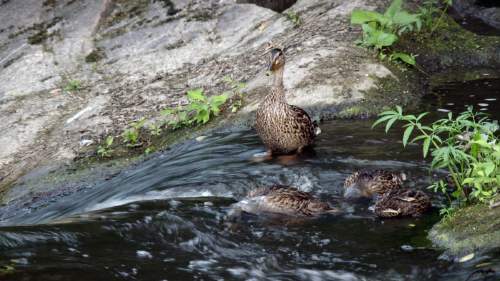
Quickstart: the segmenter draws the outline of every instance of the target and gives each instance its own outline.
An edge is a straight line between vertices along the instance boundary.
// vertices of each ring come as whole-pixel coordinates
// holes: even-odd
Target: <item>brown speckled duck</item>
[[[374,212],[379,217],[386,218],[412,216],[415,217],[421,216],[424,212],[431,208],[431,201],[429,196],[422,191],[406,189],[402,188],[402,184],[406,179],[405,173],[395,173],[383,170],[363,170],[354,173],[345,180],[344,184],[345,190],[344,197],[348,199],[369,198],[375,198]]]
[[[374,210],[375,214],[379,217],[385,218],[409,216],[418,217],[431,208],[431,201],[429,196],[422,191],[418,190],[402,189],[396,189],[385,193],[381,197],[377,199]]]
[[[344,197],[349,200],[364,198],[370,199],[375,196],[383,194],[388,191],[396,189],[400,189],[402,184],[406,177],[405,173],[396,173],[378,169],[376,170],[363,170],[355,172],[346,179],[344,183]]]
[[[269,155],[274,154],[289,154],[295,152],[299,153],[305,148],[313,144],[316,135],[320,133],[319,128],[316,123],[312,121],[306,111],[296,106],[288,104],[285,97],[285,92],[283,84],[283,77],[285,61],[285,56],[283,51],[278,48],[273,48],[270,52],[271,56],[269,70],[274,74],[274,80],[271,93],[266,96],[257,109],[255,127],[258,134],[266,146]]]
[[[236,203],[236,207],[246,212],[255,214],[266,213],[270,213],[294,216],[303,216],[310,217],[328,213],[333,214],[340,213],[339,209],[331,207],[328,203],[322,201],[314,197],[309,193],[301,191],[293,187],[278,185],[272,185],[274,186],[254,189],[248,193],[246,198]]]

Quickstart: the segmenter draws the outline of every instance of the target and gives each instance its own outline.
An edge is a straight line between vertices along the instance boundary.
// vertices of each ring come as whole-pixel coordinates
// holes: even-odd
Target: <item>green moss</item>
[[[460,256],[477,251],[486,251],[500,247],[500,207],[492,208],[485,204],[478,204],[471,206],[465,207],[458,210],[449,218],[443,220],[434,226],[429,234],[429,239],[439,246],[448,249],[448,253],[456,256]],[[500,195],[495,200],[500,201]]]
[[[47,7],[54,7],[56,4],[56,0],[45,0],[42,5],[42,6]]]
[[[49,37],[46,29],[43,29],[32,35],[28,37],[28,43],[32,45],[40,44],[42,43]]]
[[[92,63],[97,62],[103,59],[105,56],[104,52],[100,48],[96,48],[85,57],[85,62],[88,63]]]
[[[31,35],[27,38],[29,44],[34,45],[41,44],[45,42],[48,38],[53,36],[57,36],[61,37],[59,32],[55,31],[51,33],[48,32],[48,29],[52,27],[63,18],[59,17],[54,17],[51,21],[47,22],[39,23],[33,25],[25,30],[20,31],[19,35],[27,31],[35,31],[35,33]]]
[[[418,33],[406,34],[394,48],[410,53],[418,55],[417,59],[417,63],[424,67],[428,72],[438,72],[450,68],[468,68],[477,66],[500,65],[497,48],[500,44],[500,37],[486,36],[480,36],[464,29],[449,16],[445,16],[439,27],[431,34],[429,30],[424,30]]]
[[[376,81],[375,86],[369,90],[364,92],[364,99],[354,104],[344,105],[335,117],[340,118],[359,118],[372,117],[383,111],[398,105],[402,106],[409,110],[415,109],[419,100],[420,94],[424,92],[418,81],[418,74],[414,71],[403,71],[397,66],[387,63],[386,66],[399,77],[397,79],[391,75],[383,78],[371,77]]]

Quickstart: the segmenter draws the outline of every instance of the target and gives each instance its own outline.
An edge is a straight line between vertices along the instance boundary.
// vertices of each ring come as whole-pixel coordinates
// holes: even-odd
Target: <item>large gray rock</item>
[[[317,118],[340,111],[342,106],[355,104],[365,100],[368,93],[386,91],[378,87],[380,79],[391,80],[397,87],[397,97],[388,96],[388,102],[400,102],[399,96],[409,97],[411,84],[405,83],[403,75],[391,71],[363,49],[355,47],[354,41],[359,37],[359,29],[351,30],[349,16],[354,8],[376,9],[386,5],[388,1],[371,1],[369,5],[363,0],[344,1],[338,0],[297,1],[290,9],[299,14],[303,24],[297,26],[284,15],[259,6],[231,1],[160,1],[142,0],[138,1],[112,0],[88,1],[55,0],[3,1],[0,11],[0,125],[2,145],[0,149],[0,176],[3,186],[36,167],[72,161],[86,145],[97,143],[107,135],[117,135],[132,121],[142,117],[157,119],[161,109],[185,102],[185,91],[201,86],[209,94],[216,94],[228,89],[222,78],[229,74],[234,80],[247,82],[247,104],[238,115],[245,125],[250,125],[254,111],[259,101],[268,91],[269,77],[265,76],[264,44],[271,41],[288,46],[285,85],[290,102],[304,107]],[[66,87],[75,79],[81,83],[81,89]]]

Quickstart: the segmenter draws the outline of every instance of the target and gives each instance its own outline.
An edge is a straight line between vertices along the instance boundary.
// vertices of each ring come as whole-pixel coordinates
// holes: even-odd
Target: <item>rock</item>
[[[500,30],[500,3],[492,1],[482,0],[475,1],[465,0],[453,0],[453,8],[462,16],[467,17],[471,17],[479,19],[485,23],[495,28]]]
[[[491,208],[486,204],[480,204],[462,208],[456,211],[451,218],[444,219],[435,225],[429,233],[428,237],[434,244],[445,249],[447,255],[455,257],[458,260],[468,260],[472,253],[481,253],[496,249],[500,244],[500,208]],[[497,200],[500,200],[500,196],[497,196]]]
[[[51,6],[32,0],[28,3],[15,1],[4,2],[0,11],[0,59],[0,128],[3,132],[0,141],[10,144],[0,149],[1,186],[7,186],[20,175],[54,160],[68,162],[88,147],[79,143],[83,139],[96,140],[105,139],[106,135],[118,135],[134,120],[141,118],[156,120],[161,109],[182,103],[186,90],[202,86],[209,95],[228,90],[221,78],[229,74],[237,81],[248,82],[249,105],[241,111],[240,122],[249,126],[255,106],[268,89],[268,79],[264,74],[265,58],[262,54],[263,48],[268,41],[282,42],[289,45],[286,80],[290,102],[306,107],[318,118],[340,110],[338,105],[354,103],[364,99],[364,92],[377,88],[377,78],[400,79],[361,48],[353,48],[353,42],[360,34],[340,32],[349,28],[349,13],[355,8],[369,8],[364,1],[358,0],[347,3],[327,1],[299,1],[292,7],[299,12],[303,23],[297,27],[284,16],[273,11],[253,4],[236,4],[231,1],[131,1],[117,2],[108,0],[92,1],[55,1]]]

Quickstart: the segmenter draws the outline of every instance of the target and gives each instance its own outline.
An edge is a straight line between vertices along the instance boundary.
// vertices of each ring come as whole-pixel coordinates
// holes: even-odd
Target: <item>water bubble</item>
[[[136,253],[137,257],[142,258],[152,259],[153,257],[153,255],[147,251],[143,250],[137,250]]]
[[[403,245],[402,244],[401,249],[406,252],[410,252],[414,250],[414,247],[410,245]]]
[[[28,259],[23,257],[24,258],[13,259],[9,260],[13,263],[21,265],[28,265],[29,263]]]

